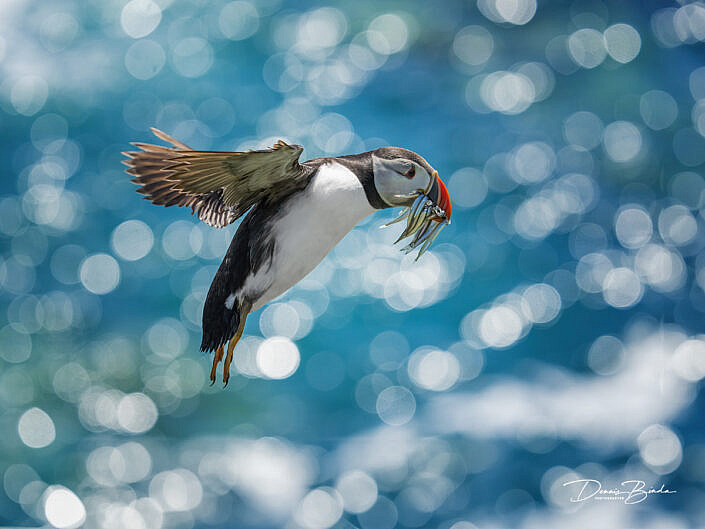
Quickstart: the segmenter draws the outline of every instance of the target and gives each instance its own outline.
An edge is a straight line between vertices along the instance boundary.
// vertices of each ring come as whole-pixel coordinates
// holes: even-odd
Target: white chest
[[[271,266],[265,266],[248,278],[243,286],[243,293],[248,297],[259,297],[252,306],[255,310],[283,293],[311,272],[343,237],[366,216],[375,211],[367,200],[364,190],[359,180],[350,170],[334,162],[322,166],[313,178],[305,191],[285,203],[281,214],[276,220],[272,235],[275,243]]]

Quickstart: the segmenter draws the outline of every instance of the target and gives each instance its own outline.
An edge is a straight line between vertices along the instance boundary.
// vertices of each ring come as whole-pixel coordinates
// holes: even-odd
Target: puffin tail
[[[242,318],[242,301],[232,294],[225,294],[219,291],[216,277],[208,293],[203,311],[201,351],[206,352],[216,351],[220,347],[225,345],[235,334]],[[246,318],[247,312],[243,314]]]

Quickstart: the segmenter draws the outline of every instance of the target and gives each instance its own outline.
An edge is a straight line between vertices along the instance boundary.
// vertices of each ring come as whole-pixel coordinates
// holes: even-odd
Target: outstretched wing
[[[242,152],[224,152],[196,151],[156,129],[151,129],[155,136],[173,145],[169,147],[140,143],[133,144],[141,150],[123,153],[128,159],[123,161],[128,167],[127,172],[136,177],[132,180],[141,187],[137,190],[154,203],[168,207],[174,205],[189,207],[205,222],[216,227],[222,227],[236,220],[255,204],[262,201],[274,201],[304,187],[309,180],[311,171],[298,162],[303,149],[300,145],[289,145],[280,140],[271,149]]]

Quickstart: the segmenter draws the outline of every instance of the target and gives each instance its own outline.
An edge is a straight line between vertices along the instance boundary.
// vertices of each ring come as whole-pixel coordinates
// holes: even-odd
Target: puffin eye
[[[410,168],[404,175],[405,176],[410,179],[414,177],[415,175],[415,167],[413,164]]]

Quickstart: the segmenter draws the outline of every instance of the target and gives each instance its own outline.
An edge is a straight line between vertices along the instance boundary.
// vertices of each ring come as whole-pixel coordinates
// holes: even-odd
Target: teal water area
[[[117,0],[97,2],[6,0],[0,8],[0,348],[0,524],[70,528],[440,528],[687,528],[702,525],[705,442],[703,423],[705,240],[705,6],[700,2],[481,0],[474,2],[336,2]],[[201,151],[263,148],[280,139],[305,146],[304,159],[353,153],[393,144],[422,154],[446,182],[453,202],[452,222],[417,263],[392,244],[404,226],[379,229],[396,211],[377,212],[352,231],[303,282],[248,318],[227,389],[209,382],[211,357],[199,352],[201,312],[207,289],[238,224],[213,230],[180,208],[161,209],[140,198],[120,162],[131,141],[157,142],[148,128],[158,128]],[[618,492],[639,481],[656,491],[637,503]]]

